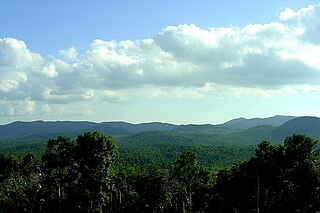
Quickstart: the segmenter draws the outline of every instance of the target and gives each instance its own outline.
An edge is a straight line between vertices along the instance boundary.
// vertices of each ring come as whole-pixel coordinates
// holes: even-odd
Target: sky
[[[320,46],[319,1],[303,0],[234,1],[180,0],[175,1],[163,0],[159,1],[127,0],[110,1],[94,0],[70,0],[66,1],[30,0],[1,0],[0,8],[0,124],[6,124],[14,121],[57,120],[122,121],[136,123],[157,121],[177,124],[202,123],[218,124],[234,118],[270,117],[275,115],[320,116]]]

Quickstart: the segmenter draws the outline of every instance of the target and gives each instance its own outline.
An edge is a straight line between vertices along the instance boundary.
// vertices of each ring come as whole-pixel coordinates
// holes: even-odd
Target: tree
[[[114,162],[118,153],[115,142],[111,138],[97,132],[88,132],[78,136],[76,142],[75,157],[75,161],[77,165],[77,169],[79,174],[75,196],[77,200],[79,210],[83,212],[101,212],[103,208],[108,201],[108,192],[110,192],[110,176],[109,172],[111,166]]]
[[[97,132],[87,132],[82,135],[79,135],[75,142],[69,138],[61,136],[56,139],[49,140],[42,159],[44,163],[44,168],[46,180],[46,187],[49,199],[50,198],[48,210],[55,212],[62,210],[64,211],[83,212],[95,212],[102,211],[103,207],[108,201],[108,192],[110,192],[110,184],[109,170],[117,155],[117,151],[115,143],[111,138]]]
[[[133,177],[132,173],[136,173],[141,174],[140,171],[136,172],[132,172],[132,170],[135,170],[135,167],[121,164],[117,163],[111,168],[111,172],[110,179],[111,177],[110,190],[111,190],[109,198],[110,198],[107,206],[108,212],[134,212],[133,209],[138,209],[137,204],[139,199],[138,194],[139,193],[134,190],[132,182],[137,178],[133,178]]]
[[[317,141],[303,135],[294,135],[285,139],[284,145],[274,146],[267,142],[263,142],[259,144],[254,156],[250,159],[235,166],[230,170],[224,170],[219,173],[217,183],[215,187],[212,203],[211,210],[217,212],[316,212],[320,210],[320,204],[319,200],[320,194],[320,162],[315,149]]]
[[[180,158],[176,162],[174,167],[171,172],[171,183],[173,200],[174,210],[175,211],[179,210],[183,212],[202,211],[205,209],[206,204],[204,196],[201,192],[205,191],[209,187],[208,183],[210,178],[208,171],[201,167],[197,163],[197,157],[195,153],[191,151],[185,151],[181,153]],[[198,198],[196,203],[194,198]]]
[[[0,157],[1,163],[5,163],[1,166],[4,167],[6,172],[5,176],[1,175],[0,190],[0,201],[1,205],[0,210],[2,209],[5,212],[41,212],[44,203],[43,188],[43,175],[38,161],[33,154],[27,153],[19,162],[15,157],[11,156]]]
[[[158,166],[153,165],[149,165],[140,170],[140,174],[135,177],[133,181],[132,185],[136,192],[138,193],[139,201],[136,205],[138,205],[140,209],[137,209],[137,212],[164,212],[165,208],[170,204],[170,196],[168,186],[169,188],[168,181],[168,173],[166,170],[162,169]]]
[[[71,211],[72,207],[73,199],[72,197],[76,181],[77,181],[78,175],[77,165],[74,158],[75,156],[75,149],[76,145],[74,140],[64,136],[60,136],[55,139],[50,139],[47,144],[45,151],[42,157],[43,165],[43,169],[45,176],[45,186],[47,194],[48,204],[48,211],[59,212],[61,208],[65,210],[68,209]]]

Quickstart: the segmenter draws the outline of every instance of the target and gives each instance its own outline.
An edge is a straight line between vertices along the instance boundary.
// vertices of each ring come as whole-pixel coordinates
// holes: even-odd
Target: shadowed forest
[[[320,161],[317,141],[304,135],[295,135],[286,138],[282,144],[276,145],[263,141],[257,146],[250,156],[230,166],[205,166],[198,161],[198,153],[201,148],[176,152],[177,157],[173,165],[163,164],[140,164],[123,160],[119,162],[119,151],[117,143],[110,137],[95,131],[78,135],[75,140],[62,136],[48,140],[44,153],[20,152],[3,153],[0,157],[0,212],[7,212],[316,212],[320,210]],[[219,152],[225,151],[221,147]]]

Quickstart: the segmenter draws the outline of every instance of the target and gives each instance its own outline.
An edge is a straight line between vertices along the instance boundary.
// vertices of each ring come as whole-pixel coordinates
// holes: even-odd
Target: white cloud
[[[53,78],[57,76],[58,74],[56,70],[56,68],[54,64],[51,63],[43,67],[41,73],[50,78]]]
[[[125,54],[121,54],[117,49],[118,44],[114,41],[110,42],[104,41],[97,39],[99,40],[95,40],[90,44],[91,48],[87,53],[88,61],[90,62],[98,68],[103,69],[107,71],[115,67],[122,66],[129,66],[135,64],[136,64],[136,60],[132,57],[128,56]]]
[[[298,37],[302,40],[302,39],[315,45],[319,45],[320,41],[319,28],[319,24],[320,20],[319,16],[320,12],[319,11],[320,3],[319,3],[315,5],[310,5],[301,9],[297,11],[295,11],[289,8],[287,8],[279,14],[279,19],[284,22],[286,26],[294,32],[295,32]]]
[[[35,113],[36,102],[29,99],[21,100],[10,101],[5,99],[1,100],[0,101],[0,115],[3,116],[15,116],[30,115]]]
[[[106,102],[119,104],[128,101],[128,100],[123,93],[117,91],[107,90],[101,90],[103,91],[98,91],[98,93],[97,95],[101,101],[106,101]],[[129,92],[130,91],[126,92],[124,92],[128,94]]]
[[[60,49],[59,54],[64,57],[68,60],[74,61],[78,61],[77,60],[78,51],[73,47],[69,47],[71,48],[65,50],[61,50]]]
[[[55,104],[51,109],[51,111],[54,115],[61,116],[67,115],[72,116],[80,116],[91,115],[93,112],[92,106],[90,106],[86,104]]]
[[[50,106],[48,105],[50,104],[44,104],[42,105],[41,106],[41,112],[45,114],[48,114],[52,112],[50,111],[52,111]]]
[[[40,54],[33,53],[28,50],[26,45],[24,41],[18,40],[14,38],[4,38],[0,39],[0,50],[4,53],[4,57],[1,59],[0,64],[1,67],[9,67],[11,70],[13,65],[15,69],[35,68],[37,67],[35,65],[42,62],[42,58]]]
[[[0,91],[7,92],[9,92],[13,90],[18,88],[19,84],[17,81],[13,80],[9,80],[5,79],[7,80],[1,80],[0,83]]]
[[[74,108],[71,103],[81,103],[85,101],[115,103],[124,103],[135,97],[176,97],[183,98],[187,97],[202,98],[211,96],[228,95],[239,97],[246,94],[268,97],[284,92],[319,91],[320,59],[319,34],[319,4],[306,7],[296,11],[287,8],[279,14],[279,21],[265,24],[249,24],[241,28],[232,26],[218,28],[202,29],[194,24],[189,25],[167,26],[152,38],[134,41],[104,41],[99,39],[92,41],[87,51],[80,53],[73,47],[59,51],[60,58],[42,56],[29,50],[25,42],[14,38],[6,38],[0,39],[0,50],[3,54],[0,58],[0,95],[2,99],[1,111],[3,115],[27,114],[34,113],[34,102],[46,102],[39,105],[39,109],[44,113],[56,113],[58,109],[63,113],[73,113]],[[84,114],[90,114],[93,110],[88,106],[84,106],[79,109]],[[19,106],[29,103],[28,107],[23,109]],[[65,109],[62,104],[67,104]]]

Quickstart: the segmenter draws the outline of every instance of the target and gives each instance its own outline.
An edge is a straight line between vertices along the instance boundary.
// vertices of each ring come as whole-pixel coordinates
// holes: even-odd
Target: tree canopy
[[[174,164],[169,169],[159,165],[129,164],[118,161],[118,149],[114,140],[106,135],[95,132],[87,132],[78,136],[75,140],[62,136],[49,140],[44,153],[40,158],[32,153],[27,153],[23,155],[5,154],[0,154],[0,212],[315,212],[320,211],[320,159],[317,141],[303,135],[294,135],[285,139],[283,145],[273,145],[265,141],[261,142],[257,147],[253,156],[234,165],[230,168],[218,169],[206,168],[199,164],[198,155],[194,150],[185,150],[178,153]]]

